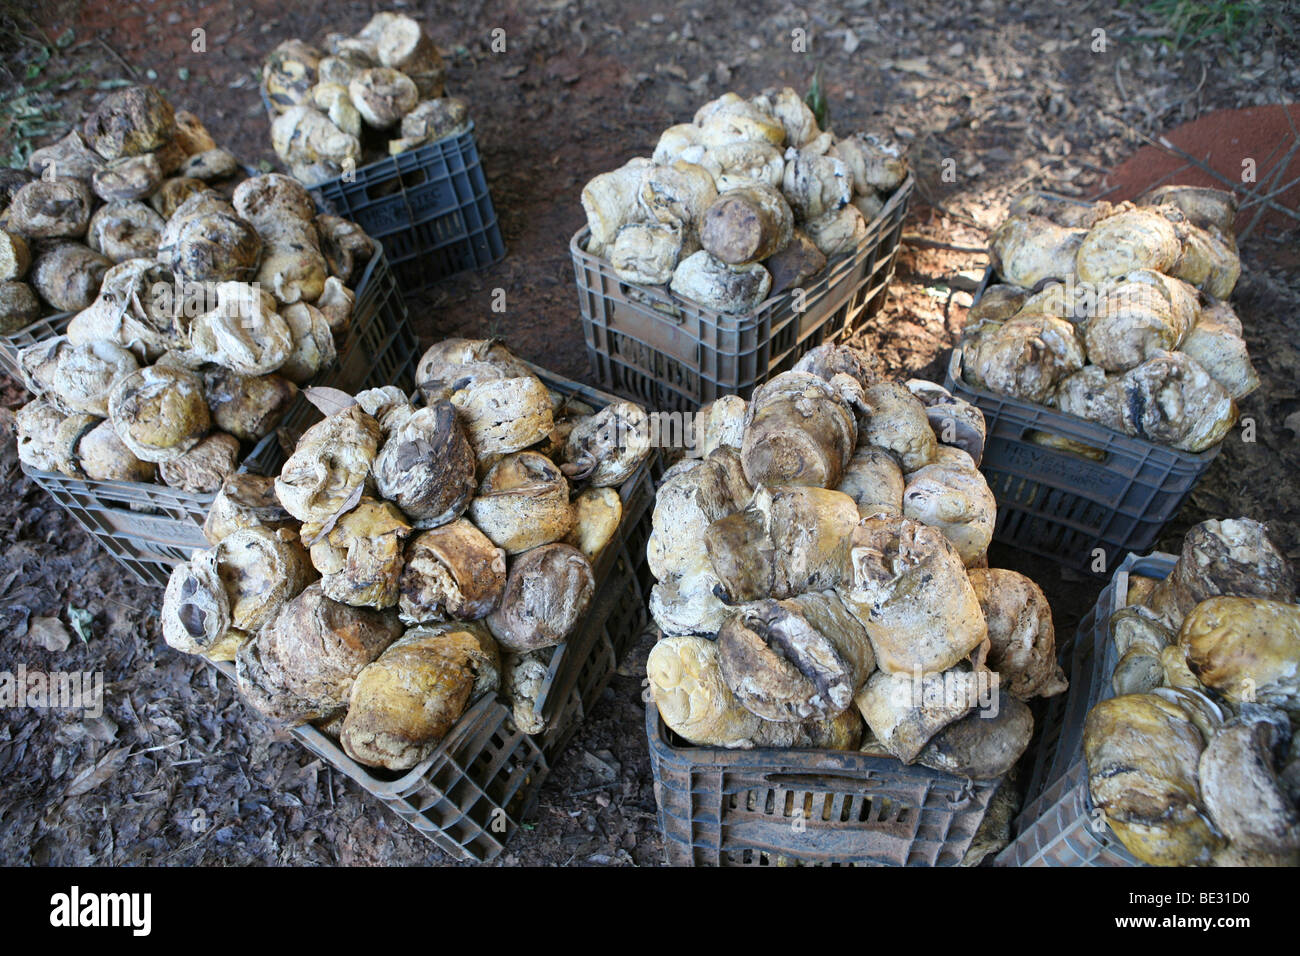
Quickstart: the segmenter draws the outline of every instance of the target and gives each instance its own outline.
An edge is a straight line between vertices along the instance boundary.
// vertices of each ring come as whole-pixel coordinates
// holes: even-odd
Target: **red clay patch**
[[[1236,224],[1238,231],[1245,229],[1259,210],[1245,190],[1266,194],[1290,183],[1295,183],[1271,201],[1290,210],[1300,210],[1300,206],[1300,151],[1291,157],[1285,170],[1277,169],[1297,141],[1282,106],[1263,106],[1232,110],[1218,110],[1166,134],[1165,140],[1203,162],[1235,184],[1241,209]],[[1227,188],[1225,184],[1182,157],[1152,146],[1144,146],[1109,175],[1102,188],[1115,187],[1104,195],[1109,200],[1133,199],[1154,185],[1179,184]],[[1300,222],[1270,208],[1256,226],[1256,231],[1277,232],[1296,229]],[[1255,182],[1243,182],[1245,160],[1254,159]],[[1300,104],[1288,107],[1295,130],[1300,128]]]

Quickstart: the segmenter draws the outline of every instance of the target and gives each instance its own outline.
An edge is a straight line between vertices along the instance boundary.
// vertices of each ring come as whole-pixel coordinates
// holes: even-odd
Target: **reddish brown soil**
[[[1167,150],[1146,145],[1115,169],[1103,183],[1107,200],[1133,199],[1154,185],[1173,183],[1237,190],[1241,206],[1235,227],[1242,233],[1255,219],[1260,210],[1246,193],[1252,192],[1265,196],[1281,189],[1271,202],[1293,212],[1300,210],[1300,150],[1294,150],[1300,128],[1300,106],[1267,106],[1233,110],[1219,110],[1165,133],[1164,140],[1210,167],[1218,176]],[[1278,210],[1266,208],[1255,228],[1272,235],[1296,229],[1300,221]],[[1253,169],[1247,172],[1247,163],[1253,160]],[[1254,179],[1242,181],[1248,174]]]

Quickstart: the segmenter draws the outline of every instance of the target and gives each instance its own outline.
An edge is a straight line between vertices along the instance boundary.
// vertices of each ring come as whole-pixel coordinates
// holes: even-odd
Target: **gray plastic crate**
[[[485,269],[504,258],[506,250],[480,158],[471,120],[465,131],[393,156],[383,156],[343,175],[309,187],[318,203],[330,212],[358,223],[371,237],[384,243],[392,269],[404,291],[422,291],[442,279],[463,271]],[[388,136],[367,128],[364,145],[370,151],[386,147]],[[279,115],[262,88],[260,95],[270,123]]]
[[[619,490],[623,513],[618,533],[592,564],[595,578],[598,584],[588,616],[620,622],[615,636],[591,628],[560,647],[550,661],[548,674],[536,704],[549,723],[565,708],[584,701],[587,708],[592,705],[606,685],[617,660],[648,619],[649,590],[653,584],[645,554],[655,493],[655,477],[660,468],[659,452],[655,449]],[[551,390],[599,409],[618,400],[614,396],[524,362]],[[564,657],[575,652],[581,661],[598,660],[609,664],[590,669],[566,667]],[[629,633],[631,622],[641,622]]]
[[[466,270],[481,270],[503,259],[506,251],[471,125],[466,132],[361,166],[347,178],[337,178],[312,187],[313,193],[332,211],[359,224],[369,235],[385,244],[393,271],[404,289],[411,291],[423,290],[441,279]]]
[[[18,331],[0,335],[0,365],[6,373],[18,383],[22,385],[23,379],[18,363],[18,354],[27,347],[63,334],[74,313],[59,313],[44,317]]]
[[[1113,697],[1111,678],[1118,659],[1108,630],[1111,616],[1126,605],[1130,574],[1164,579],[1171,571],[1177,558],[1171,554],[1157,553],[1127,557],[1078,628],[1066,668],[1071,683],[1066,693],[1048,700],[1022,810],[1013,824],[1013,841],[995,858],[998,866],[1135,866],[1140,864],[1096,814],[1090,797],[1082,742],[1084,723],[1089,712],[1099,701]]]
[[[201,528],[216,494],[188,492],[157,483],[85,480],[24,467],[22,471],[65,508],[112,556],[146,585],[165,586],[173,566],[187,559],[194,550],[209,547]],[[418,341],[408,325],[406,307],[380,247],[357,285],[353,316],[336,364],[316,377],[312,384],[352,391],[394,383],[408,392],[413,386]],[[300,394],[277,428],[258,442],[241,464],[241,469],[264,475],[277,474],[285,456],[278,435],[297,435],[320,415]],[[18,333],[15,341],[27,344],[42,340],[35,337],[62,334],[72,316],[67,314],[51,318]]]
[[[675,866],[853,865],[874,866],[953,866],[961,863],[1001,781],[975,781],[859,752],[806,749],[735,750],[694,746],[678,738],[664,725],[653,702],[646,705],[646,726],[661,830],[665,838],[667,862]]]
[[[537,702],[548,722],[541,735],[525,735],[513,725],[510,708],[501,698],[485,695],[471,705],[433,755],[401,774],[364,766],[351,759],[334,741],[309,725],[290,731],[304,746],[358,783],[367,792],[443,850],[458,859],[484,862],[494,858],[535,809],[540,790],[553,766],[611,679],[618,661],[646,626],[649,589],[653,583],[645,556],[654,492],[653,476],[659,469],[658,453],[654,452],[619,489],[624,512],[618,531],[594,562],[595,596],[577,631],[553,650],[547,679]],[[548,387],[599,408],[616,399],[595,390],[536,369]],[[215,666],[233,680],[234,666],[224,663]]]
[[[774,295],[749,314],[735,315],[718,312],[672,294],[667,288],[635,285],[620,281],[609,262],[585,250],[589,232],[585,226],[570,241],[585,339],[594,379],[600,386],[656,409],[690,411],[723,395],[740,394],[747,397],[755,386],[792,367],[807,350],[847,335],[859,321],[876,314],[885,299],[915,182],[910,173],[870,224],[858,251],[833,258],[823,271],[803,285],[802,311],[794,289]]]
[[[1098,574],[1093,569],[1096,549],[1104,552],[1104,569],[1114,569],[1130,554],[1148,552],[1220,451],[1219,445],[1200,453],[1185,452],[1130,436],[1065,413],[970,385],[963,378],[963,349],[954,348],[944,382],[949,392],[979,407],[986,419],[987,437],[981,469],[998,503],[994,540],[1078,570]],[[1045,446],[1032,440],[1035,432],[1066,438],[1093,448],[1098,458]]]

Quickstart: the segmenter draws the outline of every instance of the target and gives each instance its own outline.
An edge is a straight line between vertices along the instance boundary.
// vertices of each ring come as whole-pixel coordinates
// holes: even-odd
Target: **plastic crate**
[[[74,313],[58,313],[44,317],[16,332],[0,335],[0,365],[8,375],[20,384],[24,381],[18,362],[18,354],[27,347],[63,334]]]
[[[487,695],[472,704],[434,754],[409,771],[397,773],[364,766],[351,759],[333,740],[308,725],[290,731],[310,751],[334,766],[443,850],[456,858],[483,862],[495,857],[536,806],[538,794],[552,767],[611,679],[618,660],[646,625],[648,597],[652,581],[644,551],[649,534],[657,453],[653,454],[619,490],[624,510],[618,531],[594,563],[595,597],[577,632],[553,651],[547,680],[537,702],[548,722],[541,735],[525,735],[514,726],[509,705],[499,698]],[[601,407],[614,399],[572,382],[542,373],[548,387]],[[234,666],[224,663],[215,666],[233,679]]]
[[[577,707],[580,716],[593,704],[607,684],[616,662],[648,619],[649,592],[653,584],[646,557],[655,492],[654,478],[659,466],[659,451],[655,450],[619,489],[623,512],[618,532],[593,563],[593,573],[597,585],[587,617],[601,620],[610,619],[624,623],[639,622],[635,627],[620,627],[615,635],[589,628],[562,645],[553,656],[536,704],[550,726],[567,709]],[[552,390],[598,409],[617,401],[615,397],[551,373],[530,363],[524,363]],[[580,662],[600,661],[585,668],[568,666],[565,658],[574,653]]]
[[[987,435],[981,469],[998,503],[994,540],[1072,568],[1104,577],[1130,554],[1150,551],[1163,528],[1174,517],[1219,452],[1219,445],[1200,453],[1189,453],[1133,437],[1065,413],[972,386],[963,380],[962,348],[954,348],[944,385],[954,395],[976,405],[985,415]],[[1029,436],[1036,432],[1067,438],[1096,449],[1099,459],[1034,443]],[[1098,564],[1097,548],[1104,552]]]
[[[596,705],[613,676],[619,662],[648,624],[648,603],[650,590],[654,582],[644,553],[649,535],[653,485],[648,480],[636,489],[636,495],[648,490],[647,508],[635,519],[624,518],[622,538],[607,575],[597,589],[595,608],[588,615],[606,623],[598,629],[587,628],[581,636],[591,637],[589,644],[571,640],[559,648],[551,663],[550,687],[545,690],[547,725],[541,736],[543,749],[552,764],[560,756],[586,717]],[[611,547],[602,556],[610,555]]]
[[[1108,630],[1111,616],[1126,605],[1130,574],[1164,578],[1171,572],[1177,557],[1169,554],[1155,553],[1140,557],[1131,555],[1122,563],[1092,609],[1079,625],[1068,661],[1069,691],[1048,700],[1022,810],[1013,824],[1013,840],[994,860],[1000,866],[1142,866],[1123,846],[1092,806],[1083,751],[1083,728],[1087,715],[1098,702],[1113,696],[1111,678],[1118,659]]]
[[[723,395],[740,394],[747,398],[754,387],[792,366],[808,350],[848,334],[857,322],[877,313],[886,296],[914,183],[910,173],[868,227],[865,239],[856,252],[833,258],[824,270],[802,287],[802,310],[794,289],[774,295],[749,314],[733,315],[714,311],[672,294],[668,289],[621,282],[608,261],[586,251],[589,232],[585,226],[570,241],[585,339],[593,376],[599,385],[657,409],[690,411]]]
[[[434,753],[406,773],[367,767],[351,759],[331,738],[309,725],[289,729],[290,734],[315,755],[356,782],[373,797],[435,843],[443,851],[458,859],[483,861],[495,857],[526,815],[535,807],[538,790],[550,767],[538,741],[512,726],[509,709],[492,695],[484,695],[471,704]],[[228,661],[212,665],[234,682],[235,666]]]
[[[330,212],[356,222],[372,237],[384,243],[390,263],[403,289],[417,291],[458,272],[485,268],[503,259],[506,250],[480,160],[472,125],[464,133],[362,166],[350,174],[312,187],[313,194]]]
[[[652,701],[646,706],[646,725],[660,825],[665,838],[667,862],[675,866],[751,866],[800,864],[890,866],[949,866],[961,863],[1001,781],[975,781],[858,752],[803,749],[734,750],[696,747],[681,740],[665,726]]]
[[[61,505],[122,565],[145,584],[164,587],[175,564],[185,561],[194,550],[209,547],[201,529],[216,493],[194,493],[156,483],[84,480],[22,466],[25,473]],[[336,364],[311,383],[353,392],[370,387],[395,384],[407,391],[413,387],[418,341],[408,325],[406,308],[381,248],[369,263],[356,289],[353,317]],[[263,475],[277,474],[285,458],[278,435],[296,435],[321,416],[300,394],[276,429],[259,441],[241,465],[241,469]],[[72,316],[66,313],[25,329],[17,335],[62,335]]]

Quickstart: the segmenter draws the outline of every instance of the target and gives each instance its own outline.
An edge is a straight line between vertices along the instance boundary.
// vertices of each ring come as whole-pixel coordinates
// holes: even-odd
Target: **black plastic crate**
[[[661,288],[621,282],[608,261],[585,250],[589,232],[585,226],[570,241],[585,340],[593,376],[600,386],[656,409],[691,411],[723,395],[740,394],[747,397],[754,387],[792,366],[808,350],[848,335],[857,322],[876,314],[886,297],[914,184],[910,173],[868,227],[866,236],[856,252],[836,257],[802,288],[802,304],[793,288],[772,296],[751,313],[735,315],[710,310]]]
[[[312,192],[327,210],[357,223],[373,238],[384,243],[389,262],[403,289],[416,292],[460,271],[483,269],[501,260],[506,252],[471,125],[464,133],[365,165],[348,174],[313,187]]]
[[[209,547],[201,528],[216,494],[190,492],[157,483],[85,480],[23,466],[23,471],[63,507],[122,565],[146,585],[165,586],[174,565],[187,560],[194,550]],[[385,260],[384,250],[379,248],[357,285],[352,319],[335,365],[317,376],[311,384],[352,392],[393,383],[407,392],[413,388],[418,342],[408,323],[405,304]],[[263,475],[277,474],[285,457],[279,436],[295,437],[321,416],[300,394],[275,430],[259,441],[242,463],[240,469]],[[18,348],[64,332],[73,315],[65,314],[39,322],[11,338]]]
[[[652,700],[646,704],[646,725],[661,830],[665,838],[667,862],[675,866],[763,866],[795,864],[886,866],[950,866],[961,864],[1001,781],[975,781],[859,752],[806,749],[767,749],[737,750],[694,746],[678,738],[663,723]]]
[[[1090,612],[1080,624],[1064,665],[1069,677],[1068,692],[1047,700],[1022,811],[1013,823],[1013,840],[994,860],[1000,866],[1143,866],[1131,855],[1097,813],[1090,798],[1087,767],[1083,752],[1083,727],[1088,714],[1097,703],[1115,695],[1110,681],[1118,660],[1108,627],[1112,614],[1126,606],[1130,574],[1165,579],[1178,559],[1173,555],[1158,552],[1143,556],[1129,556],[1119,567]]]
[[[987,435],[981,469],[998,503],[994,540],[1067,566],[1104,577],[1130,554],[1148,552],[1219,453],[1219,445],[1200,453],[1186,452],[1140,439],[1059,411],[972,386],[963,379],[962,348],[954,348],[944,383],[949,392],[977,406],[985,415]],[[1062,437],[1090,446],[1097,458],[1034,443],[1033,432]]]

